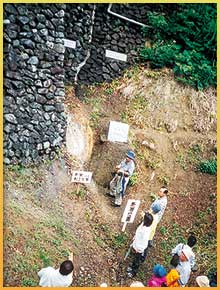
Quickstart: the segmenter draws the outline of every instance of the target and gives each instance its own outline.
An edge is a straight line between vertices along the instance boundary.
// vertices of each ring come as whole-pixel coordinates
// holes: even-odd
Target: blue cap
[[[161,209],[161,205],[158,203],[153,203],[151,206],[151,208],[154,214],[158,213]]]
[[[162,266],[162,265],[158,264],[154,266],[153,271],[155,276],[158,277],[164,277],[167,273],[166,269]]]
[[[126,155],[127,157],[133,160],[135,159],[135,153],[132,151],[128,151]]]

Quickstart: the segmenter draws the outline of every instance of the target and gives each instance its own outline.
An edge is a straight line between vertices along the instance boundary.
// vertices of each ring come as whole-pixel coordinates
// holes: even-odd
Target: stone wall
[[[107,12],[108,4],[96,4],[94,22],[92,34],[92,40],[89,45],[89,27],[91,24],[92,11],[94,10],[94,4],[75,5],[71,4],[67,4],[65,19],[65,37],[76,41],[76,49],[67,49],[65,53],[65,60],[64,62],[66,82],[74,83],[76,68],[85,59],[87,51],[90,51],[90,56],[85,64],[81,69],[77,78],[79,83],[83,83],[90,84],[96,82],[110,81],[115,78],[121,75],[125,69],[134,64],[139,62],[139,49],[144,43],[144,38],[142,33],[141,26],[119,18]],[[150,7],[145,4],[113,4],[111,10],[124,16],[145,24],[146,22],[146,14]],[[105,56],[106,49],[112,50],[121,53],[125,53],[128,57],[127,62],[111,59]],[[77,21],[73,23],[74,19]]]
[[[53,154],[65,141],[66,119],[64,111],[64,70],[63,66],[64,56],[64,47],[63,43],[64,33],[64,15],[65,5],[59,4],[55,5],[41,4],[4,4],[4,161],[6,164],[19,162],[25,164],[39,160],[45,154]]]
[[[4,4],[4,160],[5,164],[21,163],[26,164],[40,160],[45,154],[53,157],[55,153],[65,141],[66,123],[66,117],[64,111],[64,84],[75,82],[89,84],[106,81],[108,82],[122,74],[123,70],[139,61],[138,50],[143,44],[144,40],[141,30],[141,26],[136,25],[112,15],[107,12],[108,4]],[[145,4],[114,4],[111,10],[133,19],[145,23],[145,15],[149,7]],[[105,56],[106,49],[127,54],[128,58],[127,62],[110,59]],[[76,49],[64,48],[64,39],[76,40]]]

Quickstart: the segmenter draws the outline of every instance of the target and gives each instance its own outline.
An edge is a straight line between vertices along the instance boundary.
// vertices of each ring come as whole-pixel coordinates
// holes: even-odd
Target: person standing
[[[193,254],[191,249],[185,245],[184,245],[181,251],[181,253],[179,257],[179,263],[176,268],[180,276],[178,282],[181,287],[185,287],[189,280],[191,272],[190,258],[192,257],[192,253]]]
[[[132,265],[127,268],[128,277],[131,278],[135,276],[136,275],[139,268],[140,264],[144,262],[145,258],[145,257],[144,253],[148,246],[148,242],[151,230],[151,225],[153,221],[153,215],[149,213],[145,213],[143,222],[139,225],[136,231],[133,241],[132,246],[134,254],[134,258],[132,264]]]
[[[133,173],[135,169],[135,162],[134,164],[135,157],[135,153],[132,151],[128,151],[126,155],[126,158],[117,166],[116,167],[116,173],[113,179],[111,180],[110,185],[110,191],[108,195],[112,196],[110,197],[115,197],[115,200],[113,204],[115,206],[121,206],[123,198],[125,194],[126,187],[128,183],[129,179]]]
[[[163,215],[167,205],[167,200],[168,190],[167,188],[163,186],[163,188],[162,186],[157,194],[158,196],[155,201],[151,204],[151,208],[157,204],[159,204],[161,209],[158,214],[158,223],[159,223]]]
[[[181,243],[178,244],[172,251],[172,255],[177,254],[178,254],[179,257],[180,255],[183,247],[189,248],[192,252],[192,254],[190,258],[190,259],[189,263],[190,261],[191,270],[193,271],[195,267],[196,263],[195,256],[194,252],[192,251],[192,247],[195,246],[195,245],[197,241],[196,237],[192,234],[190,234],[189,238],[188,236],[187,244]]]
[[[179,257],[176,253],[172,258],[170,262],[171,268],[167,275],[166,274],[167,283],[167,287],[179,287],[179,285],[178,281],[180,278],[180,276],[177,270],[176,269],[177,265],[178,266],[180,259],[179,261]]]

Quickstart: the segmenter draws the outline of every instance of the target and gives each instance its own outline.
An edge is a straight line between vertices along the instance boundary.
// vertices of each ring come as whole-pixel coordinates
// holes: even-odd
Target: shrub
[[[217,161],[215,159],[211,159],[209,160],[203,161],[199,164],[198,168],[202,173],[206,173],[212,175],[216,175],[217,171]]]
[[[144,27],[143,31],[145,35],[151,38],[153,44],[151,47],[143,48],[140,53],[141,57],[145,60],[150,62],[152,68],[161,68],[165,66],[173,68],[174,74],[179,81],[197,88],[199,90],[209,86],[216,86],[216,53],[217,47],[216,42],[217,28],[216,23],[217,17],[216,8],[216,4],[177,4],[173,9],[172,5],[160,4],[158,11],[148,11],[147,19],[149,27]]]

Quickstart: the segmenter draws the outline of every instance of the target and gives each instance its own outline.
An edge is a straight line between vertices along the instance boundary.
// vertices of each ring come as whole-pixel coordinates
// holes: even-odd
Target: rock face
[[[6,164],[10,164],[17,163],[26,164],[40,160],[45,154],[49,155],[60,147],[65,142],[66,120],[63,104],[64,98],[64,82],[63,61],[59,61],[64,55],[63,34],[59,36],[59,31],[64,31],[64,14],[60,12],[65,10],[65,5],[60,4],[56,5],[38,4],[4,4],[4,19],[7,20],[4,25],[4,160]],[[60,22],[58,27],[53,24],[53,21]],[[53,46],[57,46],[55,50]]]
[[[123,70],[138,61],[138,49],[144,42],[140,26],[121,19],[108,13],[108,4],[4,4],[4,132],[4,158],[5,164],[21,163],[26,164],[40,160],[45,154],[53,156],[60,146],[65,143],[67,123],[64,111],[64,85],[68,83],[72,84],[76,79],[78,83],[90,84],[104,81],[108,82],[122,74]],[[114,4],[111,9],[117,13],[145,24],[145,16],[149,8],[147,4]],[[127,62],[105,57],[106,49],[127,54]],[[64,39],[76,41],[76,49],[64,47]]]

